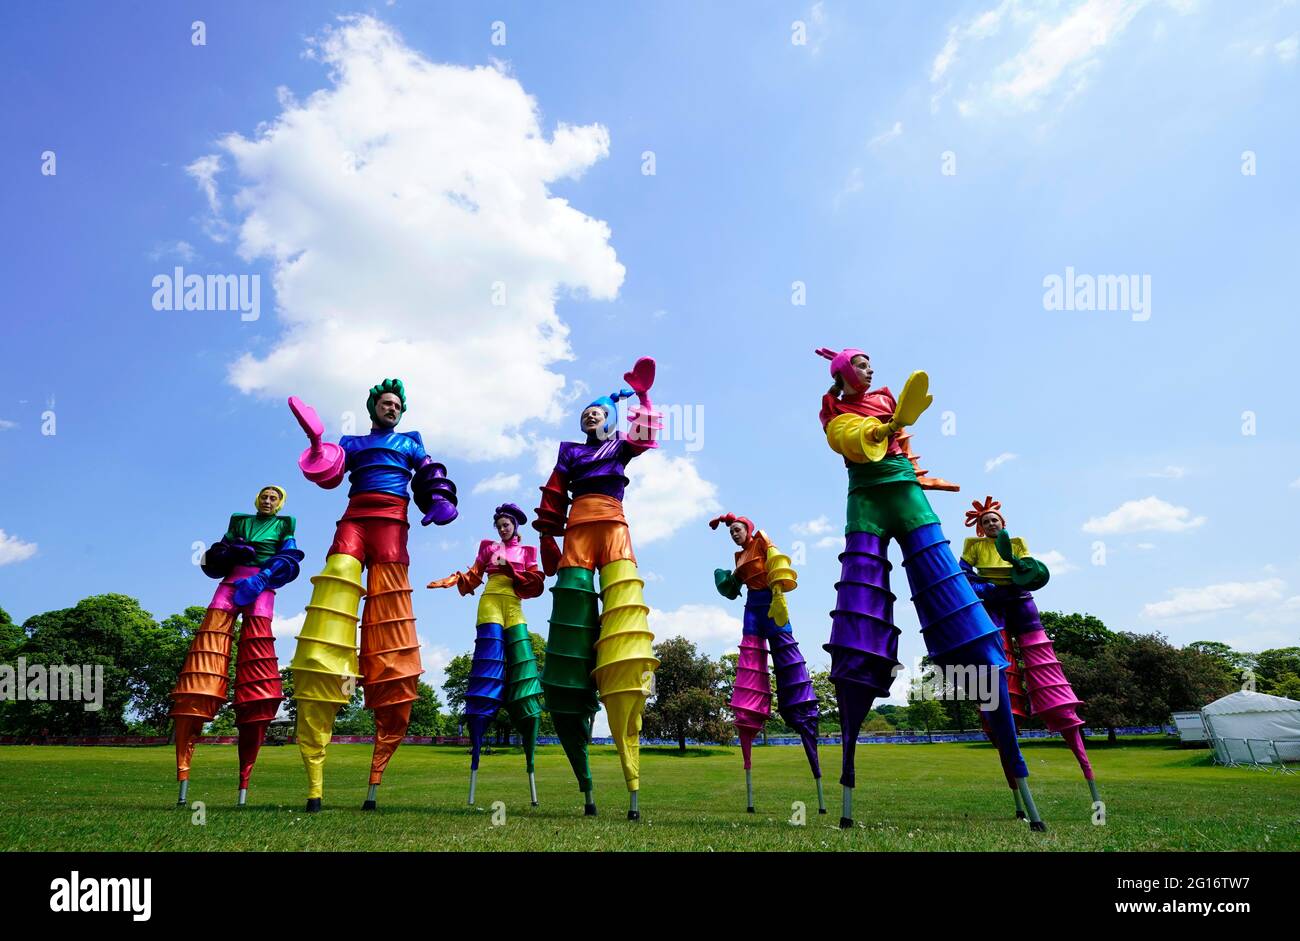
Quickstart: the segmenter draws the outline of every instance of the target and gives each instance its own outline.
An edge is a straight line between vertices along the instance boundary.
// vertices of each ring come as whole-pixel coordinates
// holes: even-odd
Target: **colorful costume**
[[[284,488],[273,486],[258,492],[274,491],[280,494],[273,513],[232,514],[225,536],[205,552],[201,568],[206,575],[222,580],[192,641],[172,696],[175,725],[177,778],[180,783],[179,805],[186,801],[189,772],[195,744],[205,722],[210,722],[226,700],[234,621],[242,614],[234,691],[235,719],[239,734],[239,804],[244,805],[251,772],[268,727],[283,699],[271,625],[276,590],[297,578],[303,553],[296,548],[294,517],[277,515],[285,500]]]
[[[1001,629],[1006,654],[1012,665],[1007,672],[1014,716],[1023,718],[1028,714],[1041,719],[1050,731],[1060,733],[1078,761],[1095,802],[1100,799],[1082,735],[1084,723],[1075,710],[1083,703],[1076,697],[1042,625],[1031,591],[1046,585],[1049,575],[1045,564],[1031,556],[1023,539],[1008,534],[1000,503],[987,495],[984,502],[972,501],[972,510],[966,512],[966,526],[976,528],[977,537],[965,539],[960,565],[994,623]],[[994,513],[1003,526],[995,539],[984,531],[983,516]],[[1023,676],[1018,670],[1014,642],[1025,665]],[[1015,789],[1012,773],[1004,766],[1010,786]],[[992,731],[986,726],[991,741],[997,744]]]
[[[715,569],[715,583],[720,595],[735,600],[744,586],[747,593],[735,684],[730,704],[741,745],[747,786],[747,811],[754,812],[752,784],[752,743],[770,715],[772,694],[767,657],[770,642],[776,675],[776,695],[782,720],[799,734],[817,786],[819,813],[826,814],[817,746],[818,702],[804,657],[794,639],[784,595],[797,587],[797,577],[791,563],[749,519],[728,513],[709,522],[715,530],[720,522],[744,524],[748,536],[735,557],[735,570]]]
[[[525,756],[533,807],[537,805],[534,758],[542,708],[542,693],[539,671],[520,601],[540,596],[545,580],[538,569],[536,548],[522,545],[517,529],[528,520],[522,510],[510,503],[495,508],[494,521],[505,515],[515,522],[515,534],[505,542],[488,539],[481,541],[474,563],[465,570],[429,584],[428,588],[455,586],[462,596],[472,594],[487,579],[487,585],[478,605],[475,648],[465,700],[465,711],[470,731],[472,747],[469,805],[474,803],[475,784],[484,734],[504,703],[513,726],[520,734]]]
[[[831,678],[836,690],[843,740],[842,783],[844,803],[841,826],[850,827],[856,737],[876,697],[887,696],[897,668],[898,629],[894,624],[887,549],[891,538],[899,541],[907,577],[929,655],[938,666],[977,667],[997,670],[996,702],[988,717],[1005,764],[1012,769],[1036,830],[1045,829],[1029,795],[1026,767],[1017,745],[1004,669],[1008,664],[997,630],[956,562],[916,474],[916,468],[897,440],[897,432],[917,419],[931,403],[925,372],[911,374],[897,402],[888,388],[866,389],[852,361],[863,352],[849,348],[837,354],[822,348],[843,394],[826,393],[819,416],[831,449],[844,457],[849,477],[846,541],[829,642],[824,646],[831,656]]]
[[[306,477],[326,489],[338,486],[346,472],[350,474],[349,501],[320,574],[312,578],[313,590],[293,661],[294,697],[298,703],[297,738],[308,776],[308,811],[318,810],[323,792],[323,767],[336,713],[350,699],[354,681],[364,686],[366,707],[374,710],[376,728],[368,797],[362,809],[372,809],[385,767],[405,735],[422,670],[408,578],[408,485],[423,516],[422,523],[444,525],[456,519],[456,491],[443,466],[426,454],[419,432],[401,433],[378,423],[375,403],[386,393],[399,396],[403,413],[407,404],[401,380],[387,380],[371,389],[367,407],[375,424],[368,435],[342,437],[337,445],[321,442],[324,430],[314,410],[293,396],[288,404],[312,442],[298,462]],[[364,592],[366,599],[361,618],[360,659],[356,647],[357,612]],[[369,570],[364,590],[361,580],[363,566]]]
[[[622,504],[626,462],[655,446],[661,416],[653,411],[648,393],[654,378],[654,360],[643,357],[625,378],[631,388],[591,402],[605,411],[605,424],[585,441],[561,443],[556,465],[543,490],[533,527],[542,535],[541,554],[545,573],[557,575],[542,684],[547,707],[585,799],[585,814],[595,814],[588,751],[598,699],[605,706],[630,798],[629,819],[638,819],[639,739],[645,702],[658,661],[654,656],[643,593]],[[617,400],[636,394],[640,404],[629,410],[629,435],[618,433]],[[600,571],[599,606],[593,577]],[[564,542],[562,554],[555,540],[562,535]]]

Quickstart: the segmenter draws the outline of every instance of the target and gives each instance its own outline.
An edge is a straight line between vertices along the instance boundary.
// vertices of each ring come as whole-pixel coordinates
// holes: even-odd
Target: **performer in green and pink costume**
[[[803,654],[793,636],[785,594],[797,588],[797,577],[789,557],[783,553],[747,518],[728,513],[709,521],[710,529],[726,522],[729,535],[740,549],[735,555],[735,570],[715,569],[714,577],[718,592],[728,599],[738,598],[742,587],[746,590],[745,613],[734,688],[730,704],[741,745],[746,778],[747,812],[755,813],[752,780],[752,744],[770,716],[772,693],[767,657],[770,642],[776,675],[776,696],[781,719],[800,736],[817,787],[819,813],[826,814],[817,746],[818,703]]]
[[[286,496],[284,488],[271,484],[260,490],[255,501],[256,514],[232,514],[224,537],[205,551],[201,565],[204,574],[221,580],[187,654],[173,694],[177,768],[179,787],[178,805],[186,804],[191,759],[200,732],[226,701],[230,655],[234,641],[234,621],[242,615],[234,688],[235,723],[239,732],[239,806],[245,805],[251,772],[268,727],[283,699],[272,630],[275,591],[297,578],[303,554],[296,546],[294,517],[280,515]]]
[[[522,510],[510,502],[495,508],[493,519],[499,538],[481,540],[475,560],[466,570],[429,583],[428,588],[456,587],[461,595],[471,595],[487,578],[487,585],[478,605],[475,647],[465,699],[465,710],[470,732],[472,751],[468,804],[474,805],[476,780],[482,744],[486,731],[504,704],[512,725],[520,735],[526,761],[532,806],[538,805],[535,777],[534,758],[542,708],[542,694],[539,671],[521,601],[540,596],[544,586],[544,576],[538,569],[536,548],[522,544],[518,530],[528,519]]]
[[[998,631],[958,565],[908,457],[898,439],[898,432],[915,422],[931,403],[926,373],[913,372],[896,401],[888,388],[871,389],[872,367],[865,352],[851,348],[837,352],[820,348],[817,353],[830,361],[834,384],[821,400],[820,420],[830,448],[843,457],[849,479],[845,549],[827,650],[840,713],[843,747],[841,827],[851,827],[855,748],[860,726],[876,698],[887,696],[896,673],[899,630],[894,623],[887,551],[891,538],[900,542],[905,570],[929,655],[938,666],[971,669],[988,684],[989,694],[967,688],[966,695],[981,699],[1005,765],[1011,768],[1034,830],[1046,830],[1029,793],[1027,769],[1018,747],[1005,674],[1008,663]]]
[[[543,571],[557,576],[542,683],[546,705],[584,797],[585,815],[596,815],[588,753],[597,700],[604,704],[630,798],[628,820],[639,820],[639,739],[645,702],[652,689],[653,672],[659,661],[654,657],[645,601],[623,507],[627,462],[656,446],[661,416],[653,410],[649,395],[655,376],[655,360],[642,357],[624,377],[630,387],[596,399],[583,409],[579,423],[586,440],[560,444],[556,465],[543,490],[533,527],[540,533]],[[629,410],[629,434],[619,433],[617,401],[636,395],[640,403]],[[594,585],[596,571],[600,577],[599,596]],[[555,540],[563,536],[563,552]]]
[[[1012,665],[1008,670],[1014,713],[1021,718],[1027,714],[1024,706],[1027,690],[1028,714],[1041,719],[1050,731],[1060,733],[1075,756],[1087,782],[1094,804],[1101,801],[1083,738],[1084,722],[1076,712],[1083,703],[1074,693],[1043,627],[1032,593],[1046,585],[1050,576],[1045,564],[1030,555],[1024,539],[1010,536],[998,501],[987,495],[984,501],[972,501],[972,509],[966,512],[966,526],[975,528],[976,536],[965,540],[960,565],[994,623],[1000,627],[1006,651]],[[1024,815],[1011,770],[1004,765],[1004,772],[1016,796],[1017,817]],[[1024,663],[1024,673],[1014,676],[1017,650]],[[985,724],[991,741],[997,744],[993,730]]]

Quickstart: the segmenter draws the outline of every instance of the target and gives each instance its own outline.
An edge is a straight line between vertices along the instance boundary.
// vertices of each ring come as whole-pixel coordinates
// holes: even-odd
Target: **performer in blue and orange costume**
[[[512,725],[520,735],[529,779],[532,806],[537,806],[534,757],[542,709],[542,693],[538,666],[521,602],[541,595],[545,580],[538,568],[536,548],[522,544],[518,529],[528,521],[524,512],[512,502],[495,508],[493,518],[499,539],[482,539],[474,562],[466,570],[429,583],[428,588],[456,587],[461,595],[471,595],[487,578],[487,585],[478,605],[475,647],[465,699],[465,711],[471,736],[471,773],[468,803],[474,805],[477,772],[484,735],[503,704],[507,709]]]
[[[991,701],[983,701],[1004,765],[1011,768],[1034,830],[1046,830],[1028,789],[1028,772],[1018,747],[1005,674],[1008,663],[998,631],[956,561],[910,459],[897,439],[901,429],[914,423],[929,406],[928,377],[922,370],[911,373],[897,401],[887,387],[871,389],[873,372],[868,355],[852,347],[838,352],[820,348],[817,353],[830,361],[834,384],[821,400],[820,420],[830,448],[844,458],[849,478],[845,551],[827,650],[840,713],[843,746],[841,827],[851,827],[855,747],[860,727],[876,698],[887,696],[896,673],[899,630],[894,623],[887,551],[891,538],[900,542],[904,566],[929,656],[939,666],[975,667],[997,671]],[[979,697],[977,690],[965,690],[968,696]]]
[[[581,411],[580,428],[586,440],[560,444],[556,465],[543,490],[533,527],[542,534],[541,555],[545,574],[557,576],[542,683],[546,705],[584,797],[585,815],[596,815],[588,753],[597,701],[604,704],[630,798],[628,820],[639,820],[639,739],[645,702],[651,691],[656,660],[652,648],[653,636],[623,506],[627,462],[656,446],[660,420],[648,397],[655,375],[654,359],[641,358],[624,377],[630,388],[594,400]],[[634,395],[640,403],[629,410],[629,434],[619,433],[617,401]],[[598,570],[601,585],[597,596],[594,576]],[[555,540],[563,536],[563,552]]]
[[[338,486],[347,472],[351,480],[347,510],[340,520],[322,572],[311,579],[314,586],[293,662],[294,696],[298,704],[297,739],[308,775],[308,813],[321,810],[325,755],[338,709],[349,701],[357,680],[365,688],[365,706],[374,710],[376,733],[365,810],[373,810],[385,768],[406,733],[422,670],[408,575],[408,487],[423,514],[422,524],[446,525],[457,517],[456,490],[444,467],[427,454],[419,433],[394,430],[408,405],[400,379],[386,379],[371,388],[366,406],[373,424],[369,435],[343,435],[337,445],[321,441],[325,430],[314,409],[292,396],[288,404],[311,442],[298,460],[305,477],[326,489]],[[363,592],[366,598],[361,618],[360,660],[356,644],[357,614]],[[368,569],[366,586],[361,583],[362,567]]]
[[[718,592],[732,601],[739,596],[742,586],[746,591],[745,611],[734,689],[730,704],[741,745],[746,778],[747,812],[755,813],[752,782],[752,743],[770,715],[772,694],[767,662],[769,641],[776,674],[776,696],[782,721],[800,736],[817,788],[820,815],[826,813],[817,746],[818,702],[805,659],[794,638],[785,595],[797,587],[797,578],[789,556],[781,552],[748,518],[728,513],[709,521],[710,529],[724,522],[733,541],[740,549],[735,554],[735,570],[715,569],[714,578]]]
[[[173,694],[179,806],[186,804],[190,767],[195,744],[205,723],[212,720],[225,701],[235,618],[242,615],[234,688],[235,720],[239,735],[239,806],[245,805],[251,772],[268,728],[283,699],[272,628],[275,591],[297,578],[304,555],[296,546],[294,517],[280,515],[287,495],[283,487],[268,485],[257,493],[254,514],[232,514],[224,537],[205,551],[200,568],[207,576],[221,580],[188,651]]]
[[[1076,712],[1083,703],[1074,693],[1044,629],[1032,593],[1046,585],[1051,575],[1044,563],[1030,555],[1024,538],[1009,535],[1000,502],[987,495],[984,501],[972,501],[972,509],[966,512],[966,526],[975,528],[976,536],[965,539],[960,564],[991,618],[1001,630],[1005,652],[1012,665],[1007,670],[1013,710],[1017,719],[1030,715],[1043,721],[1049,731],[1060,733],[1075,756],[1085,777],[1094,805],[1101,800],[1083,738],[1084,722]],[[1016,798],[1016,816],[1025,816],[1011,771],[1004,766],[1004,772]],[[985,731],[995,744],[994,732],[985,722]],[[1017,654],[1024,663],[1023,673],[1018,669]]]

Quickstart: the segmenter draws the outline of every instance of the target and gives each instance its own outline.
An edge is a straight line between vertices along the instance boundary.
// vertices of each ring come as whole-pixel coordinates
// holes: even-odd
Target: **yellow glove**
[[[890,424],[895,426],[893,430],[914,424],[932,402],[933,398],[928,391],[928,374],[918,369],[909,376],[897,401],[896,407]]]
[[[789,613],[784,593],[780,587],[773,586],[772,590],[772,598],[767,614],[779,628],[789,623]]]

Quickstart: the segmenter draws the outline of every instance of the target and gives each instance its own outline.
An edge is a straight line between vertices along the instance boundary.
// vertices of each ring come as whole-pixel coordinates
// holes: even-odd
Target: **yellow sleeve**
[[[978,545],[981,540],[980,537],[969,537],[965,539],[961,555],[961,559],[970,565],[976,567],[979,565],[977,549]]]
[[[1013,557],[1018,559],[1029,555],[1026,542],[1020,537],[1012,537],[1011,542]]]
[[[889,435],[883,435],[879,441],[874,438],[884,424],[874,417],[846,413],[837,416],[828,423],[825,430],[828,444],[834,452],[855,463],[877,462],[884,457],[889,447]]]

